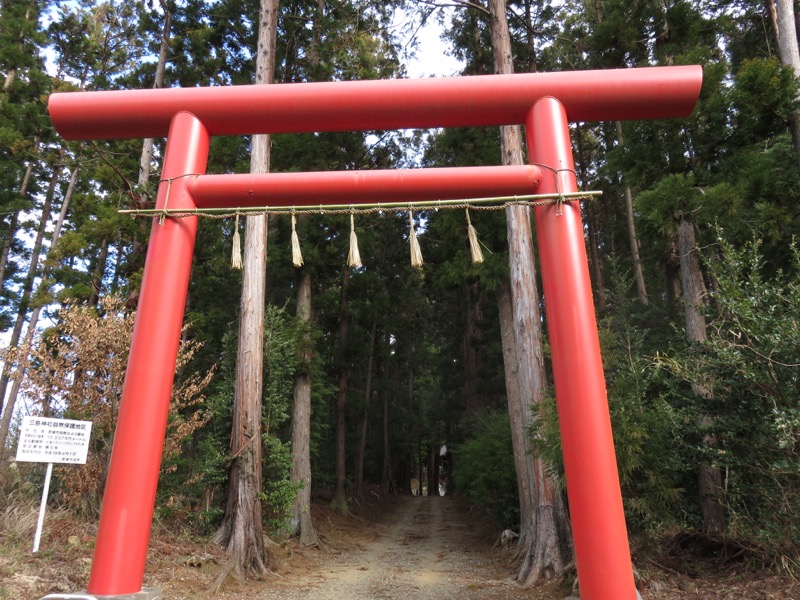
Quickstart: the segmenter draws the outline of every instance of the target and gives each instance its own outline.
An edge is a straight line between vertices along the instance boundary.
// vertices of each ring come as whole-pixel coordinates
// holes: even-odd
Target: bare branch
[[[418,0],[418,4],[423,4],[437,8],[446,8],[450,7],[461,8],[473,8],[480,11],[488,16],[490,13],[488,9],[480,4],[466,0],[451,0],[448,2],[439,2],[435,0]]]

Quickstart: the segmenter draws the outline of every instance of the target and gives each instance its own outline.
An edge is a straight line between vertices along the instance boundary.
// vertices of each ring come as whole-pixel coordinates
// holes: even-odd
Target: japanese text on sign
[[[86,463],[92,425],[91,421],[83,421],[26,416],[23,419],[17,451],[16,460],[22,462],[34,462],[80,464]]]

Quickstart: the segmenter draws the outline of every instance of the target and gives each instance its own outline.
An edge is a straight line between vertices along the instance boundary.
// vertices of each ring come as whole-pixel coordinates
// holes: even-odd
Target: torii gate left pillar
[[[504,193],[565,193],[577,190],[567,121],[615,120],[688,116],[695,104],[703,76],[699,66],[623,70],[431,79],[54,94],[49,106],[56,129],[69,139],[136,138],[169,135],[157,208],[211,207],[220,190],[220,176],[204,176],[210,136],[264,133],[525,124],[531,162],[541,166],[397,172],[240,176],[226,205],[243,207],[261,203],[297,205],[297,190],[316,189],[321,205],[343,195],[359,197],[367,187],[372,194],[390,185],[407,198],[465,198],[464,188]],[[634,600],[636,596],[615,458],[579,206],[570,203],[536,208],[536,219],[577,565],[582,597],[586,600]],[[51,595],[46,598],[157,598],[141,588],[197,222],[194,218],[154,220],[88,590],[86,595]]]

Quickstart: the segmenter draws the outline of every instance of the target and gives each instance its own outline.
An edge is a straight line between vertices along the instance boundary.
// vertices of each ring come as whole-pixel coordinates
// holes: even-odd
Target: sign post
[[[92,425],[91,421],[84,421],[26,416],[23,420],[16,456],[16,462],[44,462],[48,463],[32,552],[38,552],[40,543],[53,467],[53,463],[74,464],[86,464]]]

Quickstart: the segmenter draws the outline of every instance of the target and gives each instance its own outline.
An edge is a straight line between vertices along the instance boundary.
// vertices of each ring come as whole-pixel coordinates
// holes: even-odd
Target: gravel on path
[[[412,496],[404,499],[381,523],[363,526],[376,528],[374,539],[365,543],[363,548],[335,557],[318,572],[310,573],[300,578],[294,576],[284,584],[279,580],[261,595],[259,600],[366,600],[411,598],[415,600],[491,598],[501,599],[532,598],[531,590],[525,590],[507,578],[507,573],[498,572],[496,565],[488,563],[474,545],[471,518],[453,497],[428,497]]]

